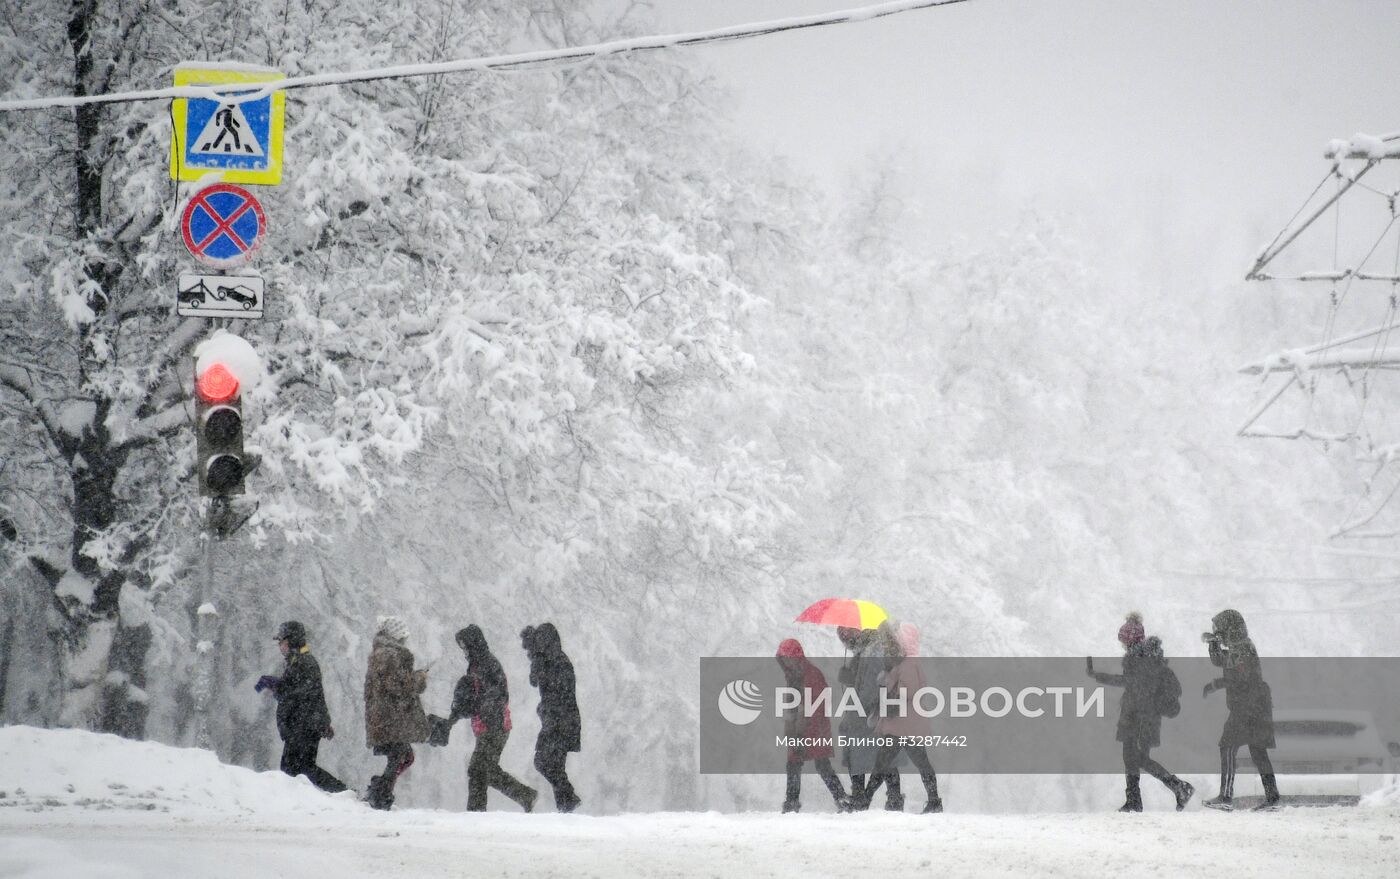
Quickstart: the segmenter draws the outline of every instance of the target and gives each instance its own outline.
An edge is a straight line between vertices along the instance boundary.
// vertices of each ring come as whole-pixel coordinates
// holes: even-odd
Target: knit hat
[[[912,622],[901,622],[897,628],[896,639],[905,657],[913,657],[919,654],[921,636],[919,630]]]
[[[307,642],[307,633],[304,625],[298,621],[292,620],[283,623],[279,626],[274,640],[280,641],[284,640],[288,641],[289,646],[295,649],[305,646]]]
[[[1145,636],[1145,632],[1141,614],[1135,611],[1129,614],[1118,632],[1118,640],[1126,647],[1133,646],[1143,641]]]
[[[401,642],[407,639],[409,632],[408,624],[399,617],[391,616],[380,617],[377,633]]]

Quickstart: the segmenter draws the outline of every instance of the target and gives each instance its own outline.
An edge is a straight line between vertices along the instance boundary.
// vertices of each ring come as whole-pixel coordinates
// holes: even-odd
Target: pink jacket
[[[877,734],[884,736],[927,736],[932,734],[932,719],[918,714],[915,710],[915,693],[926,684],[917,657],[919,650],[920,633],[913,624],[905,622],[899,625],[896,639],[904,655],[903,659],[884,675],[882,701],[886,694],[893,701],[902,693],[904,702],[904,716],[900,716],[897,704],[884,709],[876,727]],[[932,707],[932,700],[924,700],[925,705]]]

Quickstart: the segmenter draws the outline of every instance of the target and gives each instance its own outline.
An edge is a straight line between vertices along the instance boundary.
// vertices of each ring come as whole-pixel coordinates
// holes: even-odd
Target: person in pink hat
[[[1124,688],[1116,739],[1121,742],[1126,784],[1126,799],[1119,812],[1142,812],[1143,808],[1140,786],[1140,775],[1144,770],[1163,783],[1174,794],[1177,810],[1182,811],[1194,793],[1192,786],[1166,770],[1150,756],[1151,748],[1159,744],[1162,716],[1174,717],[1180,710],[1180,682],[1169,668],[1159,638],[1146,636],[1141,613],[1131,612],[1120,627],[1117,637],[1124,651],[1121,675],[1094,671],[1092,658],[1086,659],[1086,670],[1098,683]]]
[[[906,710],[882,713],[874,729],[877,737],[890,739],[892,743],[881,746],[876,761],[876,770],[862,796],[861,807],[866,808],[883,780],[895,771],[896,763],[902,753],[906,753],[917,770],[925,788],[927,799],[923,814],[942,813],[943,805],[938,793],[937,778],[923,743],[933,735],[931,719],[914,711],[915,693],[926,685],[919,663],[920,632],[912,623],[886,620],[877,631],[886,652],[887,669],[882,682],[885,696],[892,700],[901,700]]]

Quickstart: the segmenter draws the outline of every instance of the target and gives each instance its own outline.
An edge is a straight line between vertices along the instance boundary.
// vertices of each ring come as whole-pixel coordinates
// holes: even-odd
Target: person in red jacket
[[[813,701],[827,689],[827,682],[818,668],[807,659],[799,641],[787,638],[779,646],[775,657],[784,672],[789,687],[805,692],[798,706],[787,711],[784,718],[786,736],[802,741],[789,747],[786,766],[786,797],[782,809],[784,813],[801,811],[800,793],[803,762],[814,761],[818,773],[827,787],[839,811],[851,811],[851,803],[830,761],[834,755],[830,718],[822,711],[808,713],[803,710],[809,692]]]

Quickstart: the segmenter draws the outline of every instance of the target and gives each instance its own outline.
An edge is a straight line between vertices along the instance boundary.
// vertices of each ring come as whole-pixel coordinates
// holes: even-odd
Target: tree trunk
[[[62,670],[66,692],[60,716],[62,722],[138,738],[144,734],[146,714],[144,661],[151,639],[148,626],[122,627],[120,617],[120,596],[138,547],[132,543],[122,548],[115,567],[103,567],[89,551],[89,543],[102,537],[119,520],[119,502],[113,489],[127,454],[113,444],[104,423],[112,401],[95,392],[88,378],[106,364],[91,341],[121,276],[121,265],[104,255],[111,250],[103,232],[104,130],[109,114],[104,105],[83,105],[74,109],[76,143],[73,155],[76,191],[74,225],[76,242],[96,242],[95,256],[84,265],[84,273],[97,287],[87,298],[95,320],[79,326],[79,391],[94,403],[94,416],[80,437],[64,436],[56,438],[71,478],[73,530],[69,572],[60,572],[45,564],[39,568],[55,590],[55,600],[64,617]],[[67,31],[74,67],[74,95],[83,96],[102,89],[93,89],[94,56],[99,0],[74,0]],[[90,590],[67,580],[74,576],[88,582]]]

